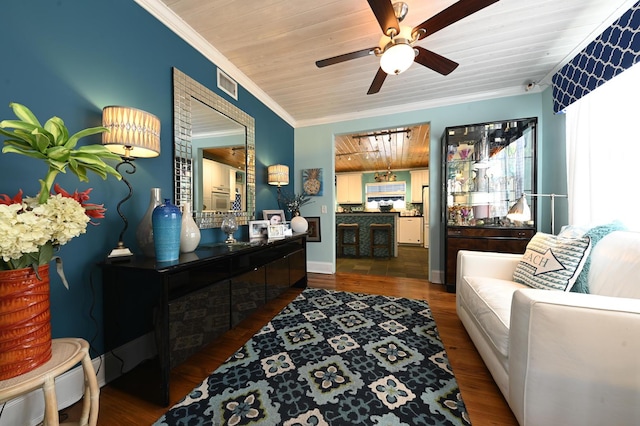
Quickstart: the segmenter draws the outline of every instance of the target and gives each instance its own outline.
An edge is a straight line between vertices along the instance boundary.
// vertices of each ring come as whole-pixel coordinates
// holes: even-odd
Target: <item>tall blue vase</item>
[[[155,252],[157,261],[162,262],[178,260],[180,251],[180,242],[182,215],[180,209],[171,203],[169,199],[165,199],[163,204],[159,205],[153,210],[152,219]]]

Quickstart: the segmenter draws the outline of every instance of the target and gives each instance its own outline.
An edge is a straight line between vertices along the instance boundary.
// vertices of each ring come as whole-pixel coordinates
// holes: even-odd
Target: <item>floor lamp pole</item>
[[[567,197],[569,196],[565,195],[550,193],[552,194],[526,194],[535,197],[550,197],[551,211],[551,233],[555,235],[555,198],[558,197]]]

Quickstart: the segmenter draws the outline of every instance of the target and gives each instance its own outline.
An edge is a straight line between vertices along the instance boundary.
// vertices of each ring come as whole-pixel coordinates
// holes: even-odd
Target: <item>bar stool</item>
[[[387,258],[392,258],[392,224],[380,224],[374,223],[370,225],[370,256],[374,258],[374,252],[376,248],[385,248],[387,251]],[[376,230],[380,236],[385,238],[384,243],[375,243]]]
[[[345,256],[344,249],[345,251],[345,247],[353,247],[355,250],[355,256],[360,258],[360,243],[359,228],[359,224],[355,223],[341,223],[337,225],[338,233],[338,256]],[[353,232],[353,242],[349,242],[344,239],[348,236],[347,232]]]
[[[84,372],[84,391],[82,411],[78,426],[95,426],[97,422],[99,406],[99,388],[94,369],[88,351],[89,345],[84,339],[76,338],[61,338],[52,340],[52,356],[49,361],[33,370],[23,374],[0,382],[0,404],[39,388],[43,389],[45,403],[44,424],[48,426],[58,426],[59,422],[55,384],[55,378],[73,368],[80,361]]]

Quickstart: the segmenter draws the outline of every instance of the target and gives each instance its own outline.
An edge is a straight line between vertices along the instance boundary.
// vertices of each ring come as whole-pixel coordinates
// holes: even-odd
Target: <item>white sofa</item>
[[[458,315],[521,426],[578,425],[640,425],[640,232],[616,231],[601,239],[592,250],[588,279],[590,295],[552,290],[533,289],[512,281],[513,273],[522,255],[467,251],[460,251],[457,260],[456,299]]]

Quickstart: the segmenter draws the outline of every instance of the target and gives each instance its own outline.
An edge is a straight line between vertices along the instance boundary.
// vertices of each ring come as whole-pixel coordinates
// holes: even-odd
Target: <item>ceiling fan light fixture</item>
[[[400,74],[408,69],[414,61],[415,57],[415,52],[412,46],[408,43],[397,43],[389,47],[382,55],[380,61],[380,67],[388,74],[392,74],[396,75]]]

